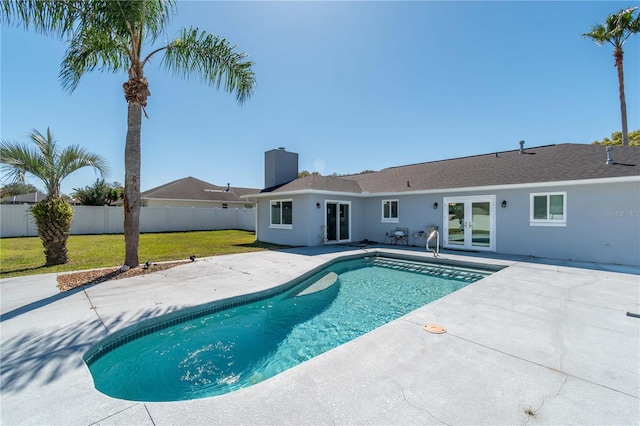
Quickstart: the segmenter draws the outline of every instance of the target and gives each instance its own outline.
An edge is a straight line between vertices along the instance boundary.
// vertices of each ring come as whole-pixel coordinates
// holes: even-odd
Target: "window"
[[[228,208],[228,204],[227,203],[223,203],[222,206],[223,209],[227,209]]]
[[[544,193],[530,194],[530,226],[566,226],[566,192],[556,192],[552,193]]]
[[[398,207],[398,200],[382,200],[382,222],[392,222],[396,223],[399,222]]]
[[[271,210],[271,216],[270,227],[275,228],[292,229],[292,200],[279,200],[270,202]]]

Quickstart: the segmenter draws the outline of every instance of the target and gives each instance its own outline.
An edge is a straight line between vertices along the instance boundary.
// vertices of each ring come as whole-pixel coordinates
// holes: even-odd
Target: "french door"
[[[448,197],[443,200],[444,207],[443,230],[443,246],[447,248],[453,248],[489,251],[495,251],[495,196],[471,196],[469,197]]]
[[[325,218],[326,240],[329,243],[346,242],[350,241],[350,202],[330,201],[326,201],[326,214]]]

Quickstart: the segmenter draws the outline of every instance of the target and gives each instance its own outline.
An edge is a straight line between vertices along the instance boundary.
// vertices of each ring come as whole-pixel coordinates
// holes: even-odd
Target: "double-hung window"
[[[292,229],[292,200],[274,200],[270,202],[270,227],[275,228]]]
[[[566,226],[567,215],[566,206],[566,192],[551,192],[547,193],[530,193],[530,226]]]
[[[398,208],[399,204],[398,200],[382,200],[382,222],[388,222],[395,223],[399,222],[399,215]]]

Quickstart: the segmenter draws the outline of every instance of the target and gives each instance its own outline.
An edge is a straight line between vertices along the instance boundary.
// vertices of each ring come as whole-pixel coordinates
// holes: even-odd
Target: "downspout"
[[[255,199],[255,207],[254,222],[254,226],[256,238],[256,242],[260,241],[259,240],[258,230],[259,230],[258,226],[259,210],[258,211],[259,200],[257,199]]]

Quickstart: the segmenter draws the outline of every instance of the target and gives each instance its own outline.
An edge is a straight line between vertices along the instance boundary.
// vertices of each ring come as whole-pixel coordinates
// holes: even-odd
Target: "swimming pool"
[[[300,282],[284,286],[272,293],[247,296],[241,299],[220,302],[145,323],[118,332],[91,348],[84,357],[98,390],[113,397],[138,401],[172,401],[194,399],[218,395],[255,384],[351,340],[494,272],[484,269],[466,268],[372,256],[337,262],[326,267]]]

